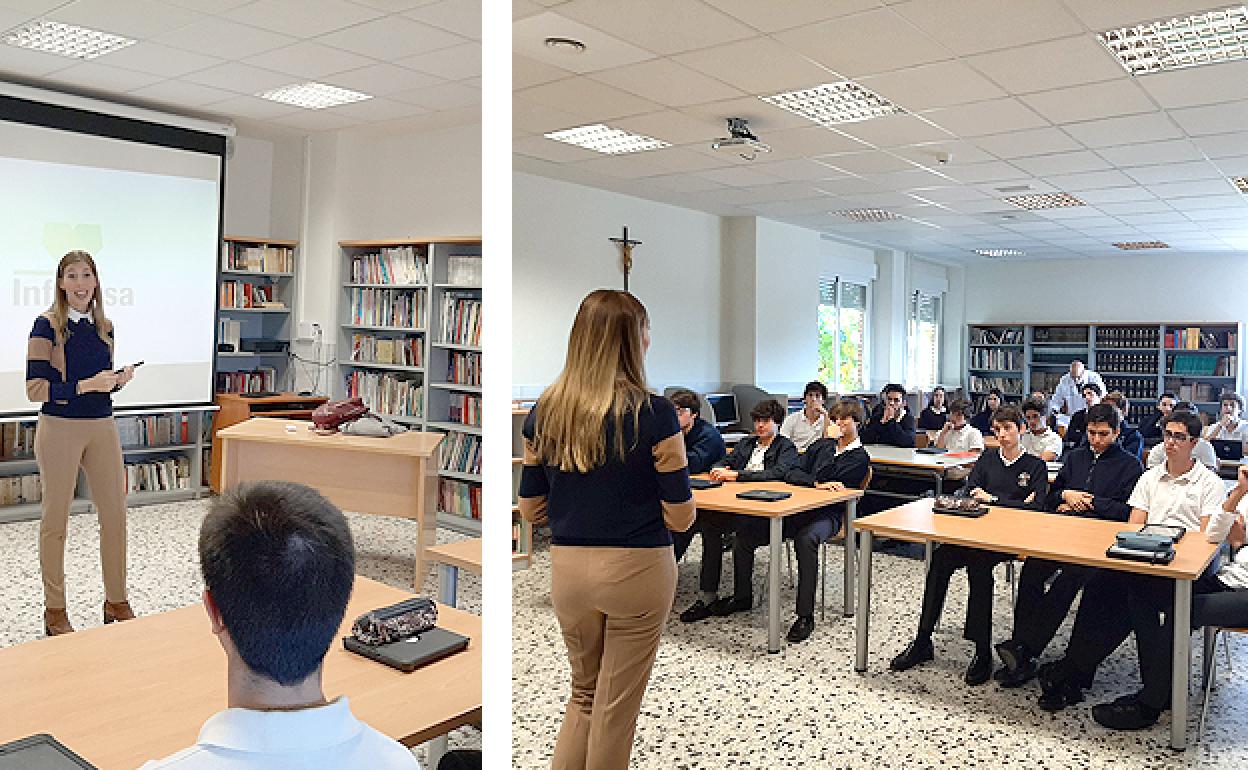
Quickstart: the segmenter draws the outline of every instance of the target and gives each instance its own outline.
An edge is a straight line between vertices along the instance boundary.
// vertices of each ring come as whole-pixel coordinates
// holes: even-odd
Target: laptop
[[[95,770],[95,766],[87,762],[48,734],[37,734],[0,746],[0,770]]]
[[[405,672],[410,672],[418,668],[463,650],[469,645],[469,638],[444,629],[436,627],[417,635],[397,642],[374,646],[366,645],[352,636],[343,637],[344,647],[350,651]]]
[[[1237,461],[1243,459],[1243,442],[1239,440],[1213,439],[1211,443],[1217,456],[1220,460],[1233,461]]]

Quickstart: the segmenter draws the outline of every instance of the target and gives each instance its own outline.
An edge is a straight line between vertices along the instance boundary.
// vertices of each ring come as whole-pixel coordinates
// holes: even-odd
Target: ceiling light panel
[[[1086,205],[1084,202],[1065,192],[1045,193],[1010,196],[1003,198],[1004,201],[1021,208],[1031,210],[1061,208]]]
[[[672,146],[667,142],[647,136],[612,128],[603,124],[593,124],[543,134],[546,138],[602,153],[611,155],[653,150]]]
[[[899,220],[903,219],[903,216],[893,212],[881,209],[851,209],[832,212],[835,215],[859,222],[879,222]]]
[[[129,46],[137,42],[133,39],[88,28],[47,20],[37,20],[9,30],[4,34],[3,41],[10,45],[80,59],[93,59]]]
[[[1235,184],[1236,188],[1242,193],[1248,194],[1248,177],[1240,176],[1235,177],[1230,177],[1231,181]]]
[[[1134,242],[1116,242],[1111,245],[1122,250],[1134,250],[1165,249],[1170,248],[1168,244],[1160,241],[1136,241]]]
[[[847,80],[829,84],[823,84],[812,88],[758,97],[763,101],[803,117],[825,127],[847,123],[857,122],[898,113],[906,112],[872,91],[852,81]]]
[[[1138,75],[1248,58],[1248,9],[1240,5],[1233,7],[1111,30],[1098,34],[1098,39],[1131,75]]]
[[[371,95],[360,92],[315,82],[308,82],[273,89],[256,94],[258,97],[307,109],[321,109],[371,99]]]
[[[1024,251],[1016,249],[1000,248],[992,249],[975,249],[974,253],[987,258],[1021,257],[1025,255]]]

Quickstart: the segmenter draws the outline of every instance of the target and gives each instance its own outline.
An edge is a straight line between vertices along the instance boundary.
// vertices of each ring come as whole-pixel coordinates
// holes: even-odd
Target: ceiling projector
[[[730,136],[716,139],[711,143],[711,148],[716,151],[729,150],[737,152],[742,159],[749,161],[754,160],[759,153],[766,153],[771,151],[770,147],[758,139],[748,127],[748,121],[743,118],[728,118],[727,120]]]

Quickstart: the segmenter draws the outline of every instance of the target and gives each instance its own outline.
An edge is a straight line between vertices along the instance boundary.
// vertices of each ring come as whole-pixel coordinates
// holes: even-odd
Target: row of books
[[[475,352],[449,351],[447,370],[447,382],[454,384],[476,386],[481,386],[481,354]]]
[[[253,246],[237,243],[225,242],[222,248],[222,269],[255,272],[290,273],[294,272],[294,252],[292,248],[271,245]]]
[[[423,384],[418,380],[385,372],[377,372],[362,370],[354,370],[346,378],[346,392],[349,397],[361,397],[373,412],[390,415],[421,418],[423,414],[422,400],[423,396]]]
[[[379,253],[353,256],[351,266],[351,283],[361,283],[407,285],[427,283],[427,262],[422,248],[419,252],[412,245],[381,249]]]
[[[1166,391],[1177,393],[1179,400],[1208,403],[1217,402],[1224,388],[1220,385],[1205,383],[1199,383],[1178,384],[1178,382],[1166,379]]]
[[[1023,363],[1023,355],[1022,351],[997,348],[972,348],[970,352],[970,364],[971,368],[998,370],[1021,370]]]
[[[1129,328],[1109,327],[1099,327],[1097,333],[1097,346],[1108,348],[1157,348],[1159,331],[1156,327],[1133,327]]]
[[[277,299],[276,286],[272,284],[263,284],[238,281],[221,282],[219,294],[220,308],[246,309],[251,308],[284,308],[285,304]]]
[[[1065,372],[1059,371],[1055,372],[1051,371],[1032,370],[1031,375],[1031,391],[1041,391],[1048,394],[1053,394]]]
[[[1155,353],[1098,353],[1096,360],[1096,367],[1099,372],[1103,373],[1107,371],[1114,372],[1150,374],[1156,374],[1159,355]]]
[[[1022,345],[1024,340],[1022,328],[1012,328],[1010,329],[972,329],[970,333],[970,344],[975,345],[1012,344]]]
[[[1129,399],[1147,399],[1151,401],[1157,397],[1157,381],[1153,379],[1131,378],[1120,378],[1108,376],[1104,378],[1107,390],[1121,392]]]
[[[969,389],[973,392],[985,392],[993,388],[998,388],[1007,394],[1018,394],[1022,392],[1022,378],[998,377],[983,377],[972,375],[969,379]]]
[[[1220,332],[1203,332],[1200,327],[1189,327],[1185,329],[1176,329],[1165,332],[1165,347],[1169,349],[1192,349],[1219,348],[1228,349],[1237,347],[1237,333],[1232,331]]]
[[[1237,356],[1233,355],[1225,356],[1195,355],[1175,354],[1167,364],[1167,374],[1194,376],[1235,376],[1237,369]]]
[[[447,261],[448,270],[447,283],[462,286],[482,286],[482,258],[478,256],[450,256]]]
[[[125,464],[128,493],[189,489],[191,485],[191,467],[189,459],[182,455]]]
[[[443,512],[475,519],[481,519],[481,485],[445,478],[439,481],[439,496],[438,509]]]
[[[272,367],[266,367],[262,366],[250,371],[230,372],[217,372],[217,393],[238,393],[269,392],[277,390],[277,371]]]
[[[448,413],[449,421],[476,427],[481,427],[481,396],[451,393],[449,397]]]
[[[422,328],[424,324],[426,299],[424,291],[414,290],[374,289],[350,289],[351,322],[357,325],[411,328]]]
[[[0,458],[6,459],[25,458],[32,457],[34,452],[35,422],[12,422],[10,423],[0,423]]]
[[[480,328],[481,298],[449,293],[443,297],[441,311],[441,333],[440,338],[444,343],[474,346],[480,346]]]
[[[194,440],[190,434],[190,415],[183,411],[166,414],[147,415],[128,417],[120,416],[116,419],[121,445],[128,448],[164,446],[189,443]]]
[[[41,486],[39,473],[0,477],[0,505],[11,505],[35,503],[41,502]]]
[[[417,367],[423,366],[423,339],[418,337],[390,338],[356,332],[352,335],[351,362],[386,364]]]
[[[469,434],[457,432],[450,432],[440,445],[441,457],[440,470],[455,472],[477,474],[481,473],[481,437]]]
[[[1033,327],[1033,342],[1043,344],[1064,343],[1086,345],[1088,341],[1088,327]]]

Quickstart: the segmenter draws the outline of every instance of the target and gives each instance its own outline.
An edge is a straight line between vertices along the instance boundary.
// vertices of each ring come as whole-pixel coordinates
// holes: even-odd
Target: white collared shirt
[[[1204,438],[1211,440],[1215,439],[1222,440],[1237,440],[1241,441],[1248,440],[1248,420],[1238,419],[1231,430],[1227,430],[1220,419],[1207,427],[1204,434]]]
[[[343,696],[324,706],[294,711],[261,711],[233,708],[216,713],[203,725],[196,745],[165,758],[146,763],[140,770],[215,770],[228,767],[232,770],[284,770],[292,767],[307,770],[419,770],[420,764],[408,749],[358,720],[350,711],[347,698]]]
[[[837,455],[847,452],[854,449],[863,447],[860,438],[857,437],[842,449],[838,442],[836,450],[834,454]]]
[[[957,453],[977,450],[982,451],[985,447],[982,431],[967,422],[959,429],[950,427],[945,436],[945,449],[952,453]]]
[[[1211,469],[1217,469],[1219,465],[1216,453],[1211,443],[1204,438],[1200,438],[1192,451],[1192,458],[1201,464]],[[1151,468],[1165,463],[1166,459],[1163,441],[1152,448],[1147,455],[1147,466]]]
[[[1207,535],[1210,542],[1219,542],[1225,538],[1236,514],[1224,512],[1222,505],[1226,498],[1225,485],[1219,477],[1198,461],[1187,472],[1178,476],[1170,476],[1165,463],[1151,468],[1140,477],[1128,501],[1128,505],[1148,512],[1147,523],[1182,527],[1189,530],[1200,530],[1202,517],[1209,516]]]
[[[67,317],[70,322],[77,322],[85,319],[86,320],[94,322],[93,316],[89,313],[82,313],[71,307],[69,307]]]
[[[771,445],[763,446],[760,441],[752,451],[750,458],[743,470],[746,472],[760,472],[764,470],[765,464],[765,454]]]
[[[807,419],[804,408],[788,415],[782,423],[779,432],[791,440],[796,445],[798,452],[804,452],[816,440],[824,436],[828,418],[822,414],[813,422]]]
[[[1082,393],[1082,388],[1089,383],[1095,383],[1100,387],[1102,396],[1106,391],[1105,383],[1097,372],[1085,368],[1083,376],[1080,380],[1075,380],[1068,371],[1062,376],[1056,389],[1051,404],[1054,414],[1061,414],[1063,404],[1067,405],[1069,414],[1073,414],[1081,409],[1087,408]]]
[[[1042,458],[1042,452],[1053,452],[1056,458],[1061,456],[1062,444],[1062,438],[1054,431],[1046,426],[1044,433],[1036,434],[1029,429],[1023,432],[1020,437],[1020,442],[1025,451]]]

